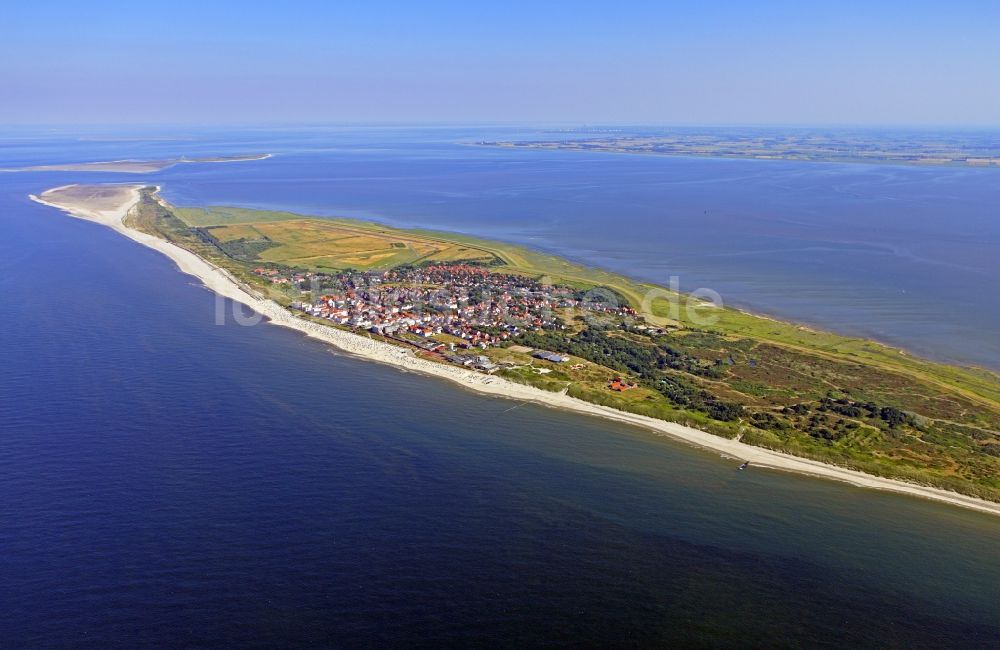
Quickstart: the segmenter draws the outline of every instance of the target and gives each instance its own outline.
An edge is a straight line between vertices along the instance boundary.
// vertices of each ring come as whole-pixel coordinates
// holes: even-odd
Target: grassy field
[[[549,332],[526,345],[558,350],[573,357],[564,365],[538,360],[516,348],[496,348],[484,352],[500,365],[506,378],[623,410],[686,424],[726,437],[872,473],[936,485],[1000,501],[1000,377],[985,370],[937,364],[870,340],[842,336],[729,308],[713,308],[714,324],[698,325],[687,308],[688,296],[519,246],[450,233],[397,229],[359,220],[309,218],[289,213],[238,208],[178,209],[158,203],[148,192],[133,220],[135,226],[177,242],[227,270],[250,287],[286,305],[293,298],[251,272],[256,264],[315,271],[374,270],[431,262],[470,261],[583,290],[608,289],[641,313],[646,322],[666,329],[658,334],[626,329],[607,330],[595,344],[578,314],[562,314],[570,328],[561,333]],[[625,392],[609,391],[608,382],[619,375],[637,386]],[[728,407],[739,409],[736,418],[725,412]]]
[[[310,219],[288,213],[255,211],[236,208],[214,208],[210,209],[182,209],[175,212],[188,226],[199,228],[222,244],[224,248],[237,246],[256,251],[255,259],[260,262],[318,271],[359,270],[383,270],[405,265],[435,262],[470,262],[486,264],[499,262],[495,254],[486,249],[428,234],[412,233],[358,221],[338,219]]]
[[[219,226],[246,223],[258,223],[301,219],[302,216],[287,212],[260,210],[249,210],[241,208],[217,207],[199,208],[182,208],[172,207],[174,214],[185,223],[192,227],[202,227]]]

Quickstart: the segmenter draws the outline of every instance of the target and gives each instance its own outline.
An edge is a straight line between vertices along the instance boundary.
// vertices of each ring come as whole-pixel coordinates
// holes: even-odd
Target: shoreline
[[[204,286],[219,295],[249,307],[266,318],[272,324],[289,328],[333,346],[342,352],[404,370],[438,377],[483,394],[552,407],[640,427],[654,433],[737,459],[750,461],[751,465],[839,481],[858,487],[888,491],[932,500],[1000,516],[1000,504],[951,491],[872,475],[723,438],[691,427],[594,404],[560,393],[554,393],[470,370],[436,363],[417,357],[410,351],[357,334],[312,322],[298,317],[276,303],[250,294],[224,270],[211,264],[190,251],[159,238],[126,226],[122,221],[138,201],[141,184],[105,185],[128,191],[120,204],[102,209],[86,205],[86,201],[58,202],[46,200],[46,195],[74,185],[48,189],[39,196],[30,195],[31,200],[59,210],[71,216],[101,224],[170,258],[181,272],[198,278]]]

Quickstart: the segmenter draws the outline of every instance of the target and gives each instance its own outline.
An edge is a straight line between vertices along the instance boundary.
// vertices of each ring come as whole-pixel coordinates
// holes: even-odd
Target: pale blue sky
[[[187,2],[47,2],[43,0],[7,5],[0,23],[0,121],[11,123],[69,122],[198,123],[425,121],[517,121],[673,124],[867,124],[1000,125],[1000,3],[995,0],[938,2],[495,2]]]

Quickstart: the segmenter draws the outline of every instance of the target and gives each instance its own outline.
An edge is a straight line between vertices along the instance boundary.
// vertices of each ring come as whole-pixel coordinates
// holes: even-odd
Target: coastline
[[[34,201],[60,210],[72,216],[101,224],[170,258],[182,272],[194,276],[215,293],[247,306],[268,319],[271,323],[293,329],[347,353],[401,369],[439,377],[478,392],[523,402],[530,402],[633,425],[699,447],[739,459],[750,461],[752,465],[845,482],[854,486],[895,492],[959,506],[1000,516],[1000,504],[941,489],[876,476],[738,442],[682,425],[597,405],[559,393],[554,393],[465,369],[436,363],[417,357],[407,350],[357,334],[318,324],[299,318],[276,303],[248,293],[226,272],[185,249],[159,238],[126,226],[122,220],[139,199],[139,189],[145,185],[117,185],[123,196],[118,204],[110,206],[87,205],[85,201],[49,201],[45,195],[71,186],[63,186],[29,197]]]

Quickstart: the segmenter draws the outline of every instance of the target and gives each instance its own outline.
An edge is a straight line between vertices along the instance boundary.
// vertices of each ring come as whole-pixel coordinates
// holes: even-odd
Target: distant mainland
[[[722,158],[932,166],[1000,167],[1000,149],[997,145],[996,133],[952,133],[885,131],[867,130],[861,133],[840,129],[783,129],[779,132],[764,128],[688,130],[662,132],[637,133],[589,134],[585,131],[560,133],[558,138],[509,141],[481,141],[478,145],[505,148],[577,151]]]
[[[771,467],[929,498],[1000,515],[1000,377],[987,371],[932,363],[869,340],[841,336],[728,308],[526,248],[451,233],[395,229],[376,223],[237,208],[178,208],[166,202],[155,187],[136,185],[72,185],[46,191],[33,199],[108,227],[165,255],[218,294],[249,306],[273,323],[296,329],[352,354],[447,379],[481,392],[568,409],[640,426],[760,467]]]

